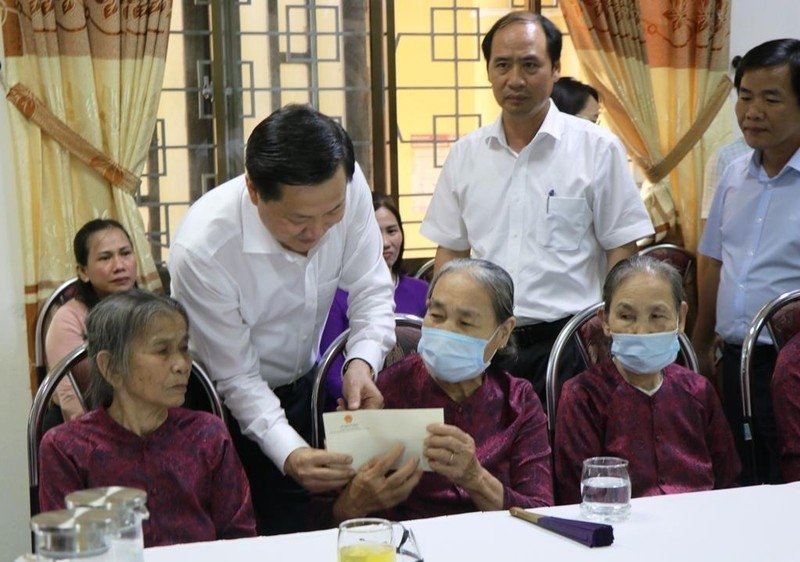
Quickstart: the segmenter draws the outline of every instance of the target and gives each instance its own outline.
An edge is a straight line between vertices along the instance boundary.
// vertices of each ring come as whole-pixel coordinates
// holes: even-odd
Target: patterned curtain
[[[587,79],[600,92],[610,126],[623,142],[632,158],[643,169],[647,179],[642,187],[642,196],[653,220],[658,240],[677,225],[676,237],[693,252],[697,244],[703,168],[711,144],[703,139],[716,143],[722,134],[717,128],[729,128],[730,119],[713,120],[726,100],[732,84],[727,76],[730,24],[730,0],[561,0],[562,10]]]
[[[14,142],[15,180],[19,208],[29,352],[32,356],[33,329],[38,308],[57,285],[76,274],[71,242],[76,231],[87,221],[97,217],[116,218],[127,228],[133,238],[140,276],[139,286],[153,290],[162,288],[146,238],[142,218],[133,199],[153,132],[163,77],[172,4],[170,0],[27,0],[12,2],[0,1],[3,42],[6,57],[3,70]]]

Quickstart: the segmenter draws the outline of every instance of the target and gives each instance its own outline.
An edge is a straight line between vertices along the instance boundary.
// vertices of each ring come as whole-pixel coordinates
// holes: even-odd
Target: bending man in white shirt
[[[169,264],[173,296],[185,305],[191,319],[191,344],[194,354],[206,365],[235,421],[229,427],[250,481],[259,533],[272,534],[305,529],[308,491],[324,491],[344,486],[353,474],[348,456],[309,448],[311,380],[320,336],[337,287],[347,290],[351,331],[347,347],[343,389],[348,409],[381,407],[383,400],[372,379],[394,343],[393,284],[382,254],[382,238],[373,213],[369,186],[355,162],[351,139],[338,123],[307,106],[290,105],[275,112],[257,126],[246,143],[245,173],[210,191],[190,208],[172,244]]]

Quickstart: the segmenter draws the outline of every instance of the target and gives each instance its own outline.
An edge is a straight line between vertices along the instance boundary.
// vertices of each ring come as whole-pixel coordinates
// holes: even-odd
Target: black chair
[[[32,516],[39,512],[38,495],[39,482],[38,467],[38,448],[45,431],[44,424],[45,414],[58,384],[69,373],[71,368],[87,357],[86,344],[83,344],[68,354],[51,369],[38,389],[29,412],[27,432],[30,503]],[[187,406],[195,409],[206,410],[225,421],[221,400],[209,376],[199,363],[193,361],[187,392]],[[75,387],[77,396],[83,401],[80,391]],[[201,406],[201,393],[205,398],[205,404]]]
[[[323,354],[316,369],[313,382],[311,403],[312,429],[312,446],[321,449],[324,445],[324,433],[322,419],[326,396],[324,383],[334,362],[344,351],[349,333],[349,328],[337,337]],[[384,362],[383,368],[387,368],[408,355],[416,352],[418,343],[421,335],[422,319],[413,315],[403,314],[395,314],[396,329],[396,345],[389,351]]]
[[[585,309],[577,314],[563,327],[554,344],[548,361],[546,373],[546,399],[548,426],[552,440],[555,429],[557,407],[563,382],[558,376],[563,355],[570,341],[574,341],[587,368],[597,364],[611,357],[610,350],[610,339],[604,333],[601,320],[596,313],[604,306],[604,302],[600,302]],[[694,371],[698,372],[698,362],[697,357],[688,337],[684,333],[679,333],[680,351],[677,362]]]
[[[39,386],[47,374],[48,368],[46,360],[45,345],[47,330],[54,315],[58,308],[75,296],[78,278],[74,277],[60,285],[48,298],[44,303],[38,313],[35,326],[34,347],[34,366],[37,377]],[[76,386],[74,379],[70,376],[72,385]]]
[[[782,294],[763,306],[754,318],[749,327],[743,342],[740,369],[740,390],[742,399],[743,415],[743,422],[742,431],[750,458],[745,461],[751,464],[754,478],[760,482],[755,459],[755,440],[753,436],[753,420],[750,373],[752,366],[754,352],[760,335],[765,327],[777,352],[797,334],[800,333],[800,289]]]

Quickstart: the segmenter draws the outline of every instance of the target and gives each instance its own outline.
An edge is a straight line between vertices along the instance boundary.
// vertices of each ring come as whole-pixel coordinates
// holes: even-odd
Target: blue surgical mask
[[[426,367],[437,379],[447,382],[454,383],[464,381],[475,377],[481,373],[489,366],[490,361],[483,361],[485,348],[491,338],[487,339],[478,338],[440,329],[423,326],[420,340],[418,344],[418,351],[421,356]]]
[[[611,353],[627,371],[637,374],[649,374],[656,373],[668,365],[674,362],[680,349],[677,330],[672,331],[648,334],[633,334],[611,333],[612,340]]]

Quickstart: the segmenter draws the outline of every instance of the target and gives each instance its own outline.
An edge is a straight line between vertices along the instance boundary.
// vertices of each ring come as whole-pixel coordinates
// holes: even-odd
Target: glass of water
[[[581,484],[581,512],[583,516],[590,519],[611,522],[621,521],[627,518],[630,512],[630,504],[631,486],[628,471],[628,461],[624,459],[615,457],[595,457],[584,460],[583,465]]]

